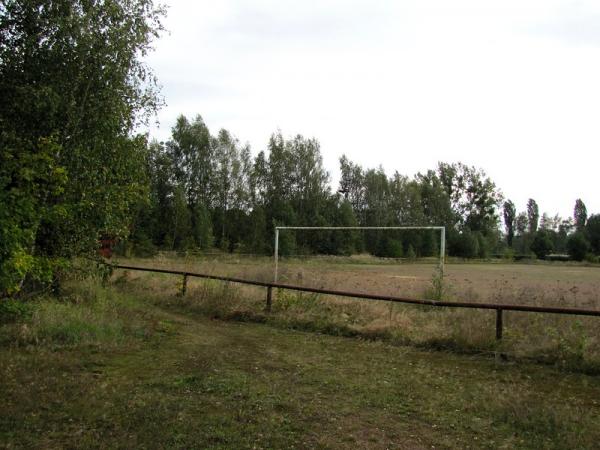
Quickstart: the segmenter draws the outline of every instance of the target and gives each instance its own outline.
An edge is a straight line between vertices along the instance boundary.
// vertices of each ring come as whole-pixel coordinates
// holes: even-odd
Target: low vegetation
[[[185,297],[176,296],[176,280],[167,276],[136,277],[120,273],[107,288],[93,281],[67,283],[61,301],[42,299],[30,302],[26,308],[8,306],[2,313],[0,356],[0,396],[4,405],[0,413],[0,447],[58,447],[85,448],[128,447],[227,448],[594,448],[600,438],[600,386],[597,377],[526,363],[515,364],[481,356],[431,351],[367,339],[348,338],[288,329],[294,315],[305,325],[329,307],[316,297],[279,295],[270,324],[286,323],[284,327],[216,320],[240,314],[246,301],[241,292],[221,283],[194,283]],[[435,318],[437,313],[417,311]],[[352,314],[350,304],[344,314]]]
[[[185,297],[178,296],[180,280],[173,276],[131,272],[120,274],[119,288],[131,295],[142,296],[161,306],[187,313],[195,313],[217,319],[267,323],[281,328],[307,330],[342,336],[355,336],[368,339],[379,339],[399,345],[409,344],[420,348],[449,350],[462,353],[486,355],[493,358],[500,353],[513,360],[530,360],[571,370],[595,374],[600,372],[600,352],[598,344],[600,333],[600,321],[595,318],[582,318],[514,312],[505,312],[504,338],[499,343],[495,338],[495,311],[432,308],[425,306],[398,305],[375,301],[362,301],[280,290],[275,293],[271,312],[265,312],[265,289],[207,280],[190,279]],[[527,302],[520,298],[502,298],[506,302],[544,304],[544,296],[531,291],[524,291],[519,294],[527,297]],[[428,291],[436,291],[433,284]]]

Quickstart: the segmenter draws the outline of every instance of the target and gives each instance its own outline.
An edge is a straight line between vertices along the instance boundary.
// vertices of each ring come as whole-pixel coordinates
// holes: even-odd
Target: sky
[[[337,188],[340,155],[368,168],[382,166],[390,176],[395,171],[410,176],[436,167],[438,162],[461,162],[483,169],[520,211],[525,210],[527,198],[534,198],[542,211],[571,217],[576,198],[583,198],[589,213],[600,213],[599,177],[600,121],[600,1],[532,0],[417,0],[379,1],[323,0],[317,1],[165,0],[169,11],[164,23],[168,31],[154,44],[155,51],[146,58],[159,80],[166,103],[150,130],[150,136],[166,141],[177,116],[184,113],[190,119],[200,114],[213,134],[225,127],[243,143],[250,143],[253,154],[265,149],[270,135],[279,129],[286,138],[298,134],[319,139],[325,167],[330,171],[333,188]]]

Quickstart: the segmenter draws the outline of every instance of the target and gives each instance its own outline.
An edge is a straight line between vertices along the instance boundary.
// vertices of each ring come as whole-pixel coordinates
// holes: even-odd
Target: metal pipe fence
[[[108,266],[119,269],[178,275],[183,277],[181,295],[186,293],[188,277],[209,279],[263,287],[267,288],[266,303],[265,310],[270,311],[272,306],[272,288],[281,289],[366,300],[379,301],[437,307],[496,310],[496,340],[502,339],[503,329],[503,311],[513,311],[554,314],[600,317],[600,310],[593,310],[577,308],[550,307],[510,304],[441,301],[409,298],[397,296],[382,295],[356,292],[317,288],[273,282],[267,282],[231,277],[198,273],[185,271],[114,264]]]

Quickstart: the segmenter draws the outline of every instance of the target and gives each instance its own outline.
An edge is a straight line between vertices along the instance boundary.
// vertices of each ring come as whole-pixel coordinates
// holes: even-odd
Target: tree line
[[[526,206],[526,210],[517,214],[514,203],[508,199],[503,205],[503,220],[506,232],[506,247],[510,250],[524,255],[530,252],[539,258],[545,258],[552,253],[567,255],[571,258],[580,261],[587,258],[594,263],[600,253],[600,214],[594,214],[588,217],[587,209],[581,198],[575,201],[573,216],[564,219],[557,215],[552,217],[545,213],[540,217],[538,205],[534,199],[529,199]]]
[[[170,139],[165,142],[152,141],[148,148],[146,171],[150,189],[149,203],[138,204],[128,250],[141,254],[151,254],[159,249],[180,250],[219,248],[223,251],[265,254],[273,253],[274,226],[445,226],[448,255],[468,258],[486,258],[493,255],[546,257],[552,252],[571,255],[574,259],[582,259],[592,252],[599,253],[596,225],[599,216],[588,217],[584,203],[577,199],[573,218],[551,217],[545,213],[540,217],[539,208],[534,198],[529,200],[524,211],[518,213],[513,202],[504,199],[502,193],[483,170],[460,163],[439,163],[436,168],[411,177],[395,172],[389,177],[382,168],[365,168],[343,156],[339,159],[340,181],[337,189],[332,189],[329,174],[323,166],[319,141],[301,136],[286,138],[279,131],[271,135],[266,149],[253,157],[249,147],[240,143],[230,131],[222,130],[213,136],[201,117],[197,116],[192,120],[180,115],[173,128]],[[343,232],[330,231],[285,233],[281,234],[280,251],[284,254],[321,254],[344,255],[361,252],[387,257],[410,257],[431,256],[439,254],[439,236],[433,231],[394,231]]]

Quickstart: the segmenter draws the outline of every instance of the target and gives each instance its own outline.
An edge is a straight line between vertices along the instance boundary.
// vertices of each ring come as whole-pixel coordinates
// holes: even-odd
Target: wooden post
[[[496,340],[500,340],[502,339],[503,329],[503,310],[501,309],[497,309],[496,312]]]
[[[271,312],[272,300],[272,287],[269,286],[267,289],[266,307],[266,311],[269,312]]]
[[[181,290],[180,294],[182,297],[185,296],[187,288],[187,277],[188,279],[187,273],[183,273],[183,278]]]

